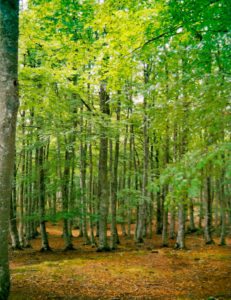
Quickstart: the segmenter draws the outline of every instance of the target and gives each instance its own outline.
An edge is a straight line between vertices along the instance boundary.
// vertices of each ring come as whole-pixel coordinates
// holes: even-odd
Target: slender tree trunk
[[[170,208],[170,222],[169,235],[170,239],[174,239],[176,234],[175,233],[176,214],[175,203],[174,199],[173,202]],[[173,136],[173,140],[174,144],[173,149],[173,160],[175,164],[178,160],[178,128],[176,120],[174,123]],[[177,99],[178,101],[178,96]]]
[[[133,139],[134,158],[134,163],[135,181],[135,190],[139,191],[142,190],[142,183],[139,177],[140,173],[141,166],[140,163],[138,154],[136,150],[135,139]],[[136,224],[134,237],[135,241],[136,241],[138,225],[139,205],[139,203],[138,203],[136,211]]]
[[[171,207],[170,216],[170,220],[169,235],[170,239],[174,239],[175,237],[175,207]]]
[[[84,124],[83,115],[83,104],[81,108],[80,127],[81,132],[80,145],[80,178],[81,198],[81,205],[82,219],[81,217],[82,233],[82,234],[85,246],[86,245],[90,244],[90,241],[88,235],[87,217],[86,188],[86,179],[87,159],[87,149],[85,128]]]
[[[128,129],[128,125],[126,125],[125,135],[124,140],[123,159],[123,166],[122,183],[122,188],[123,190],[126,189],[127,168],[127,143]],[[125,224],[125,220],[126,216],[124,206],[125,206],[125,202],[123,196],[120,202],[122,223],[121,224],[122,234],[124,237],[128,235],[127,234]],[[127,119],[128,121],[129,115],[129,109],[126,117]]]
[[[35,238],[39,235],[38,231],[39,221],[35,216],[39,215],[39,198],[38,179],[38,164],[37,166],[38,158],[38,151],[35,152],[35,164],[33,164],[34,159],[32,150],[30,150],[30,169],[31,175],[36,173],[37,176],[36,176],[31,176],[30,180],[30,194],[31,198],[30,205],[31,205],[30,209],[31,213],[34,217],[31,221],[31,232],[30,237],[31,239]],[[35,143],[34,139],[34,135],[36,137],[34,134],[34,111],[33,107],[30,111],[30,123],[31,129],[30,133],[31,137],[31,144]]]
[[[152,190],[150,193],[150,198],[151,202],[149,206],[150,206],[149,223],[149,238],[152,238],[153,234],[153,220],[154,202],[155,198],[154,193]],[[150,164],[151,182],[155,183],[155,170],[154,153],[154,145],[152,144],[150,148]]]
[[[92,145],[90,142],[89,149],[89,202],[90,220],[90,238],[91,244],[92,246],[96,246],[96,243],[94,233],[94,228],[93,215],[94,211],[93,196],[94,196],[93,189],[93,158],[92,149]],[[90,134],[91,132],[91,126],[90,128]]]
[[[10,287],[10,278],[8,262],[8,237],[10,213],[11,185],[12,181],[14,164],[15,144],[15,133],[18,104],[17,74],[18,58],[18,12],[19,8],[18,1],[14,0],[10,1],[1,1],[0,6],[0,79],[0,192],[1,190],[0,197],[0,300],[4,300],[8,299]]]
[[[69,203],[69,211],[73,211],[75,208],[76,187],[75,184],[75,167],[76,163],[74,149],[73,150],[73,154],[71,160],[70,181],[70,185],[69,198],[70,196]],[[73,221],[74,221],[72,217],[70,220],[69,218],[69,232],[72,237]]]
[[[120,137],[118,132],[115,143],[114,162],[112,173],[112,184],[111,189],[112,187],[111,194],[111,212],[112,216],[111,233],[111,248],[116,250],[118,241],[117,224],[116,220],[117,214],[117,199],[118,179],[118,173],[119,153],[119,143],[120,143],[119,139]],[[118,124],[120,120],[120,102],[118,102],[117,113],[117,117],[116,117]]]
[[[184,249],[185,247],[185,204],[183,203],[184,199],[179,203],[178,214],[178,223],[179,223],[178,227],[177,238],[175,246],[176,249]]]
[[[143,122],[143,137],[144,141],[143,148],[143,170],[142,191],[142,196],[139,203],[139,210],[138,215],[137,230],[136,241],[140,243],[143,243],[145,225],[146,217],[146,201],[148,194],[148,188],[147,190],[148,182],[149,158],[149,147],[148,126],[147,105],[147,101],[146,97],[144,97],[143,104],[144,113]],[[144,69],[144,80],[145,84],[147,84],[149,79],[149,66],[147,65]]]
[[[204,214],[203,199],[203,183],[202,184],[202,185],[200,189],[200,199],[199,214],[199,225],[198,223],[199,228],[202,228],[202,223]],[[203,181],[203,180],[202,178],[202,183]]]
[[[165,207],[163,209],[163,221],[162,238],[162,246],[164,247],[168,247],[168,209],[169,208]],[[163,205],[168,191],[168,187],[164,185],[162,193],[163,201]]]
[[[25,111],[22,111],[21,114],[22,138],[22,142],[21,161],[21,179],[20,183],[19,202],[19,236],[21,248],[25,246],[25,231],[24,224],[25,226],[24,215],[24,202],[25,179],[26,176],[25,171],[26,156],[25,147]]]
[[[220,198],[220,203],[221,221],[221,230],[220,241],[220,245],[226,245],[226,213],[225,192],[224,186],[225,184],[225,175],[224,166],[223,166],[221,171],[220,182],[219,192]],[[222,159],[225,165],[225,161],[224,155],[222,155]]]
[[[83,122],[83,107],[82,105],[81,110],[80,127],[81,131],[80,148],[80,179],[81,197],[82,219],[81,217],[82,233],[85,245],[91,244],[88,236],[87,219],[87,213],[86,192],[86,176],[87,160],[86,162],[87,156],[87,148],[86,139],[84,131],[85,130]]]
[[[15,209],[13,205],[13,199],[11,199],[10,216],[10,232],[12,245],[12,249],[15,250],[19,250],[23,249],[20,244],[18,231],[17,227],[16,214]],[[12,194],[12,198],[14,197]]]
[[[133,124],[131,124],[130,127],[130,133],[129,150],[129,169],[130,175],[129,173],[127,184],[128,189],[129,191],[132,187],[132,173],[134,157],[134,151],[133,147],[134,143],[134,135]],[[128,231],[127,229],[128,238],[131,238],[131,232],[132,214],[132,200],[129,196],[128,203]]]
[[[18,231],[17,227],[16,210],[16,166],[14,166],[14,180],[12,190],[11,202],[10,211],[10,232],[12,244],[12,249],[21,250],[22,248],[20,244]]]
[[[220,201],[221,220],[221,230],[220,241],[220,245],[226,245],[226,221],[225,204],[225,197],[224,188],[224,184],[225,183],[221,182]]]
[[[65,151],[65,164],[63,174],[63,178],[62,197],[62,208],[64,215],[65,213],[63,220],[63,235],[65,246],[65,250],[71,250],[74,248],[72,242],[72,237],[70,232],[69,231],[69,220],[67,216],[65,215],[68,213],[69,209],[69,187],[70,173],[71,155],[68,148]],[[67,144],[66,147],[68,147]]]
[[[28,213],[31,217],[33,213],[34,213],[32,209],[33,201],[34,201],[33,196],[33,180],[32,182],[33,174],[33,154],[32,150],[29,150],[28,153],[28,162],[29,176],[30,176],[28,184]],[[32,239],[33,237],[33,222],[34,221],[30,220],[28,222],[28,239]]]
[[[194,209],[193,200],[191,197],[189,200],[189,231],[191,232],[195,232],[195,228],[194,215]]]
[[[156,203],[157,207],[156,212],[156,232],[157,234],[161,234],[162,233],[163,223],[163,216],[162,207],[161,194],[160,187],[159,185],[156,195]],[[159,151],[160,150],[156,149],[155,157],[156,167],[156,180],[158,181],[160,175],[159,166]]]
[[[99,209],[99,245],[97,251],[109,251],[110,247],[108,246],[107,235],[107,229],[108,207],[109,203],[108,182],[108,168],[107,164],[108,160],[108,138],[106,132],[106,126],[102,124],[101,127],[100,145],[99,162],[98,183],[98,187]],[[100,86],[100,108],[103,115],[102,117],[109,115],[109,107],[108,100],[109,102],[109,97],[106,91],[106,86],[102,83]]]
[[[189,133],[188,120],[189,107],[190,103],[187,100],[187,94],[185,84],[183,84],[183,90],[184,96],[182,100],[182,105],[183,115],[181,127],[181,133],[180,137],[181,142],[179,146],[179,159],[185,154],[187,150],[188,140],[188,131]],[[178,229],[177,238],[175,246],[176,249],[184,249],[185,247],[185,219],[186,201],[188,197],[188,196],[187,192],[182,192],[181,198],[178,207],[178,224],[179,222]],[[185,58],[183,59],[182,60],[182,70],[181,79],[183,79],[186,74],[186,69],[187,63]]]
[[[214,242],[212,238],[212,203],[211,184],[211,177],[208,175],[207,174],[206,181],[206,191],[207,193],[205,201],[205,228],[204,230],[205,244],[213,244]]]
[[[24,247],[26,248],[30,248],[31,246],[29,241],[30,237],[30,220],[29,222],[30,213],[29,209],[30,203],[30,194],[29,190],[30,186],[30,182],[31,175],[29,172],[29,165],[30,161],[29,156],[29,152],[27,149],[25,157],[26,158],[25,163],[25,177],[26,175],[25,182],[24,203],[25,210],[24,235]],[[28,146],[28,136],[27,138],[27,148]]]
[[[168,244],[168,207],[165,205],[166,201],[165,202],[168,192],[169,188],[167,184],[163,186],[162,196],[163,200],[162,199],[163,211],[163,220],[162,239],[162,246],[167,248]],[[169,142],[170,137],[169,134],[169,120],[167,116],[166,124],[166,128],[165,147],[165,159],[164,163],[166,167],[167,166],[169,162],[169,156],[170,158],[169,151],[170,151]],[[167,59],[167,52],[165,48],[166,57],[165,58],[165,73],[166,79],[165,88],[166,100],[167,104],[169,100],[169,82],[168,84],[169,78],[169,73]]]
[[[217,177],[215,184],[216,184],[216,190],[214,202],[215,202],[214,209],[215,213],[214,220],[214,225],[216,229],[219,225],[219,210],[220,194],[220,181]]]
[[[90,242],[88,235],[87,220],[87,212],[86,193],[86,169],[87,165],[86,161],[87,149],[87,144],[82,141],[80,143],[80,169],[81,173],[80,180],[81,196],[82,214],[82,225],[83,237],[85,245],[88,245]]]
[[[42,244],[41,251],[47,251],[51,250],[49,245],[48,236],[46,230],[46,223],[45,216],[46,212],[45,205],[46,201],[45,200],[45,179],[44,160],[44,147],[42,144],[37,151],[37,156],[38,162],[37,160],[38,170],[38,182],[39,202],[39,206],[40,224],[41,240]]]

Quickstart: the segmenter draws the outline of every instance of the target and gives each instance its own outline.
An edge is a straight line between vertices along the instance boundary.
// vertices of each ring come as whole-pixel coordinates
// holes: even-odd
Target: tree
[[[10,279],[8,263],[8,231],[10,211],[11,193],[11,187],[14,165],[15,143],[15,137],[16,119],[18,107],[18,86],[17,81],[18,74],[17,70],[18,62],[18,22],[19,4],[17,0],[8,1],[4,0],[0,4],[0,187],[1,191],[0,198],[0,299],[4,300],[8,298],[10,286]]]
[[[108,138],[105,132],[106,128],[104,124],[101,124],[101,130],[99,156],[99,165],[98,182],[98,186],[99,208],[99,244],[98,251],[107,251],[110,249],[108,245],[107,236],[107,228],[108,208],[109,202],[108,179]],[[100,87],[100,107],[102,114],[102,119],[106,118],[106,115],[109,115],[109,97],[106,90],[106,84],[102,83]]]

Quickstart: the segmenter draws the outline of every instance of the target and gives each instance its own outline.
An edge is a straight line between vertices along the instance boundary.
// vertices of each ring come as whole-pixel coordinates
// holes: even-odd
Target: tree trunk
[[[38,182],[39,202],[39,206],[40,224],[41,240],[42,244],[41,251],[47,251],[51,250],[49,246],[48,238],[46,230],[45,210],[45,180],[44,161],[44,147],[42,144],[37,151],[37,155],[38,175]]]
[[[0,300],[4,300],[8,299],[10,287],[10,278],[8,260],[8,237],[10,213],[11,187],[14,166],[15,144],[15,133],[18,104],[17,73],[18,59],[18,12],[19,8],[18,1],[14,0],[9,1],[1,1],[0,8],[0,81],[0,191],[1,189],[0,198]]]
[[[211,177],[209,176],[207,176],[206,181],[206,189],[207,193],[205,201],[205,228],[204,230],[205,244],[213,244],[214,242],[212,238],[212,203],[211,184]]]
[[[200,199],[199,214],[199,223],[198,225],[201,230],[202,227],[202,223],[204,214],[203,199],[203,186],[202,186],[201,186],[200,191]],[[203,183],[203,180],[202,178],[202,180]],[[204,185],[202,184],[204,183],[201,184]]]
[[[14,249],[21,250],[22,248],[20,244],[18,231],[17,227],[16,210],[16,166],[14,166],[14,180],[12,190],[11,202],[10,211],[10,232],[12,244],[12,249]]]
[[[163,220],[162,239],[162,246],[167,248],[168,244],[168,207],[164,204],[166,203],[165,201],[168,194],[168,190],[169,188],[167,184],[166,183],[163,187],[162,195],[163,215]],[[169,153],[170,149],[169,143],[170,145],[169,123],[169,120],[167,116],[166,122],[166,126],[165,149],[165,158],[164,163],[167,168],[169,161],[170,154]],[[165,87],[166,101],[168,104],[169,98],[169,73],[167,61],[167,52],[165,48],[165,55],[166,53],[165,60],[165,72],[166,79]]]
[[[142,190],[142,194],[141,198],[139,202],[139,210],[138,215],[137,230],[136,241],[139,243],[143,243],[145,225],[146,217],[146,205],[148,193],[147,184],[148,186],[148,180],[149,158],[149,147],[148,126],[147,105],[147,100],[145,95],[143,102],[144,117],[143,118],[143,137],[144,141],[143,148],[143,171]],[[149,79],[149,66],[147,65],[144,69],[144,83],[147,84]]]
[[[171,207],[170,216],[170,222],[169,235],[170,239],[174,239],[175,237],[175,207],[173,207],[175,206]]]
[[[192,198],[190,198],[189,201],[189,231],[191,232],[195,232],[195,228],[194,215],[194,207]]]
[[[96,243],[94,233],[94,228],[93,215],[94,211],[93,196],[94,195],[93,192],[93,162],[92,145],[90,141],[89,150],[89,202],[90,220],[90,238],[91,244],[92,246],[96,246]],[[90,127],[90,134],[91,132],[91,125]]]
[[[179,203],[178,214],[178,220],[179,224],[178,227],[177,238],[175,246],[176,249],[184,249],[185,247],[185,207],[184,202],[183,204],[184,199]]]
[[[87,159],[87,150],[86,135],[84,126],[83,113],[83,105],[81,106],[80,127],[81,132],[80,143],[80,178],[81,198],[81,213],[82,219],[81,217],[82,233],[82,234],[85,246],[86,245],[90,244],[90,241],[88,236],[87,215],[86,191],[86,179]]]
[[[163,222],[162,237],[162,246],[164,247],[168,247],[168,208],[164,208],[163,215]]]
[[[224,187],[225,183],[225,173],[224,166],[223,166],[221,171],[220,182],[219,190],[220,202],[221,221],[221,230],[220,241],[220,245],[226,245],[226,213],[225,208],[226,210],[225,197],[225,191]],[[224,155],[221,156],[225,166],[225,161]]]
[[[25,213],[24,230],[24,247],[26,248],[30,248],[31,246],[29,241],[30,237],[30,223],[29,219],[30,213],[30,200],[31,202],[30,193],[30,182],[31,174],[29,171],[30,155],[30,151],[27,150],[26,152],[25,161],[25,174],[26,178],[24,179],[25,183],[24,202]],[[29,146],[27,141],[26,145]]]
[[[65,156],[65,164],[63,173],[63,177],[62,196],[62,209],[64,214],[63,223],[63,235],[65,246],[65,250],[71,250],[73,249],[72,238],[71,234],[69,231],[69,221],[67,216],[69,209],[69,188],[70,170],[71,160],[71,156],[70,152],[68,148],[69,145],[66,145]]]
[[[220,195],[221,194],[220,204],[221,216],[221,227],[220,244],[221,246],[226,245],[226,219],[225,206],[225,202],[224,187],[221,186],[222,191],[221,191]],[[222,186],[225,183],[221,183]]]
[[[25,223],[24,218],[24,202],[25,178],[26,177],[25,170],[26,157],[25,146],[25,111],[23,111],[22,110],[21,115],[22,137],[22,142],[21,161],[21,179],[20,183],[19,202],[19,236],[21,248],[25,246],[25,231],[24,227]]]
[[[126,188],[127,167],[127,143],[128,129],[128,125],[126,125],[126,127],[124,139],[123,164],[122,184],[122,189],[125,190]],[[126,216],[125,211],[125,207],[124,209],[125,204],[124,197],[122,197],[122,199],[120,201],[121,212],[121,216],[122,220],[121,225],[122,234],[124,237],[128,235],[127,234],[125,224],[125,220]],[[129,115],[129,110],[126,117],[127,119],[128,121]]]
[[[129,170],[130,174],[128,177],[127,186],[129,191],[132,187],[132,172],[134,156],[134,151],[133,147],[134,143],[134,137],[133,124],[131,124],[130,127],[130,133],[129,150]],[[127,229],[128,238],[131,238],[131,231],[132,213],[132,200],[130,196],[128,200],[129,201],[128,206],[128,231]]]
[[[33,154],[32,150],[28,150],[28,164],[29,174],[30,178],[28,184],[28,213],[31,217],[33,213],[34,213],[32,209],[34,199],[33,198],[33,179],[32,181],[33,175]],[[29,220],[28,223],[28,239],[32,239],[33,237],[33,224],[32,220]]]
[[[108,183],[108,169],[107,165],[108,159],[108,138],[105,132],[107,127],[103,124],[101,125],[100,138],[99,163],[98,168],[99,166],[98,177],[98,187],[99,209],[99,245],[97,251],[109,251],[110,247],[108,246],[107,235],[107,229],[108,207],[109,202]],[[100,86],[100,109],[102,114],[102,118],[108,117],[104,115],[109,115],[109,107],[108,100],[109,102],[109,97],[106,91],[106,86],[102,83]],[[105,121],[101,123],[107,123],[107,121],[103,120]]]
[[[162,233],[163,223],[163,218],[162,205],[161,196],[160,187],[159,185],[156,195],[156,206],[157,204],[156,213],[156,234],[160,234]],[[159,165],[159,151],[160,150],[156,149],[155,157],[156,167],[156,179],[158,183],[158,181],[160,176]]]
[[[188,125],[189,107],[190,103],[187,100],[187,94],[185,84],[187,82],[184,82],[183,87],[183,95],[182,104],[183,116],[182,120],[181,129],[181,131],[179,127],[179,140],[181,141],[179,145],[179,158],[180,160],[185,153],[186,153],[188,144],[188,135],[189,129]],[[182,191],[180,202],[178,206],[178,227],[177,240],[175,246],[176,249],[184,249],[185,247],[185,215],[186,205],[185,203],[188,196],[188,192],[184,191]],[[185,56],[182,60],[182,68],[181,79],[183,79],[186,74],[187,61]]]
[[[168,247],[168,209],[167,207],[163,207],[163,220],[162,237],[162,246],[164,247]],[[162,193],[163,200],[163,204],[164,206],[165,199],[168,191],[168,187],[164,185]]]
[[[90,244],[90,241],[88,236],[87,219],[87,212],[86,193],[86,171],[87,165],[86,161],[87,149],[87,144],[85,143],[81,140],[80,143],[80,175],[81,173],[80,180],[81,196],[82,216],[82,221],[81,219],[83,235],[84,243],[86,245]]]
[[[117,198],[118,178],[118,173],[119,153],[119,137],[120,139],[119,132],[116,137],[115,146],[114,159],[114,163],[112,172],[112,176],[111,195],[111,212],[112,216],[111,231],[111,248],[116,250],[118,241],[117,224],[116,220],[117,212]],[[117,114],[117,122],[121,121],[120,120],[120,104],[118,101]]]

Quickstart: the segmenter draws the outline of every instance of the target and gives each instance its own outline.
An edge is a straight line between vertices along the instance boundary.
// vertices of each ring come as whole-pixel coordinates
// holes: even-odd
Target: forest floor
[[[83,245],[82,238],[74,237],[75,251],[62,251],[63,243],[60,225],[53,226],[49,224],[48,228],[50,244],[54,251],[48,253],[40,252],[41,242],[39,237],[31,242],[32,248],[21,251],[10,251],[10,261],[12,284],[11,300],[83,299],[109,299],[113,300],[126,299],[161,299],[165,300],[176,299],[184,300],[189,299],[199,300],[206,299],[231,299],[231,238],[227,239],[227,246],[220,247],[215,237],[216,245],[204,246],[202,236],[195,234],[187,236],[186,242],[188,249],[183,251],[175,250],[171,247],[167,248],[161,248],[161,237],[156,235],[151,239],[147,239],[143,245],[135,245],[133,240],[121,238],[121,243],[116,251],[104,253],[97,253],[95,248]],[[79,232],[75,231],[74,236]]]

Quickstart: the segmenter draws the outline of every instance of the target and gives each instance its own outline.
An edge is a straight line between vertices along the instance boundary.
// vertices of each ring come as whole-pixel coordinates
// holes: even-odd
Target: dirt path
[[[193,299],[197,300],[208,299],[231,299],[231,239],[227,240],[229,245],[224,247],[214,246],[203,247],[203,237],[195,235],[187,238],[187,243],[189,250],[181,251],[176,251],[171,248],[160,248],[160,237],[156,236],[140,247],[134,246],[134,242],[123,239],[118,251],[106,253],[96,253],[94,248],[83,246],[81,238],[74,238],[74,244],[77,250],[66,252],[62,251],[63,242],[60,236],[60,227],[49,227],[51,244],[53,251],[49,253],[39,253],[40,243],[39,238],[32,242],[33,249],[11,252],[12,294],[10,300],[83,299],[161,299],[167,300],[172,299]]]

